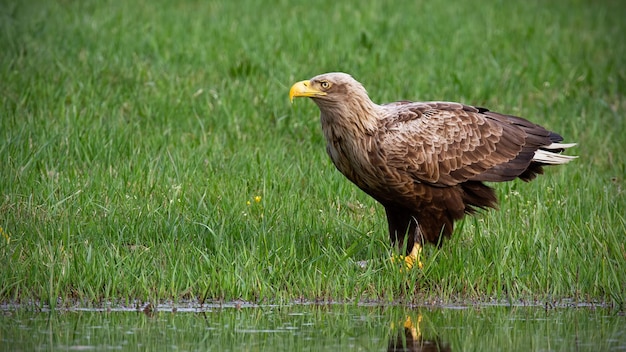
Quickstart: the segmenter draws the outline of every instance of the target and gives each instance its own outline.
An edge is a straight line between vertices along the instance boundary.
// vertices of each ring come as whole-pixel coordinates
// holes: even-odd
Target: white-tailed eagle
[[[361,189],[383,205],[386,212],[391,242],[402,249],[406,248],[406,263],[410,266],[417,262],[423,243],[440,244],[443,237],[452,235],[454,221],[479,209],[496,208],[497,200],[493,189],[483,183],[510,181],[519,178],[528,182],[543,172],[542,166],[567,163],[576,157],[559,154],[565,149],[576,145],[562,143],[563,137],[523,118],[492,112],[487,109],[451,102],[421,102],[401,101],[380,105],[371,101],[364,87],[347,73],[327,73],[293,84],[289,97],[309,97],[317,104],[321,112],[321,125],[327,144],[327,152],[338,170]]]

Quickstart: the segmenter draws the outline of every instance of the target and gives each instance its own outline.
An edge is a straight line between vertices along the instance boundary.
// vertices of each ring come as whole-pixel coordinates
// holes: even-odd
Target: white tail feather
[[[539,149],[535,153],[532,161],[538,162],[546,164],[564,164],[569,162],[572,160],[577,158],[579,156],[574,156],[564,155]],[[559,143],[554,143],[550,146],[546,147],[547,149],[553,145]],[[566,147],[553,148],[557,149],[568,148]]]
[[[577,143],[553,143],[549,145],[541,148],[550,149],[565,149],[573,147],[577,145]]]

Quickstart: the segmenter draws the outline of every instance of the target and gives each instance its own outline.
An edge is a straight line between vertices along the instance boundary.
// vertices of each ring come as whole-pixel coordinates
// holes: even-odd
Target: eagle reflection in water
[[[400,352],[409,352],[446,351],[451,351],[449,344],[443,343],[439,337],[435,337],[431,339],[424,338],[422,335],[420,325],[422,320],[422,316],[420,313],[416,320],[416,324],[408,315],[402,325],[402,328],[398,328],[392,323],[392,331],[399,330],[390,340],[387,351]]]

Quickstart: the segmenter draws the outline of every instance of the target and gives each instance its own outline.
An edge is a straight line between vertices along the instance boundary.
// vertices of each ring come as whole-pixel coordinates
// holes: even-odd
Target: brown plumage
[[[497,201],[494,190],[483,183],[508,181],[518,178],[528,182],[543,172],[542,166],[549,164],[565,164],[575,157],[558,154],[563,150],[574,145],[560,143],[563,139],[560,135],[519,117],[496,113],[483,108],[449,102],[417,102],[403,101],[382,105],[373,103],[362,85],[346,73],[327,73],[293,84],[289,97],[309,97],[317,104],[321,112],[321,124],[327,143],[327,151],[336,168],[356,185],[383,205],[386,210],[391,242],[410,253],[414,245],[428,242],[440,245],[442,237],[452,235],[454,221],[479,209],[496,207]]]

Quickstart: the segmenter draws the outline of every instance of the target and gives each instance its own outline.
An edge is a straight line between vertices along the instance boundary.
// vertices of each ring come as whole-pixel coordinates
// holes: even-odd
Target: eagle
[[[380,105],[373,102],[362,84],[346,73],[334,72],[319,75],[293,84],[289,93],[290,101],[297,97],[309,97],[319,106],[322,130],[327,144],[326,150],[336,168],[347,178],[384,207],[386,215],[391,243],[407,253],[403,258],[407,267],[422,266],[420,258],[422,248],[427,242],[440,246],[443,239],[452,235],[454,222],[481,209],[497,208],[497,199],[494,190],[483,182],[506,182],[518,178],[524,181],[530,181],[543,172],[543,166],[567,163],[577,157],[560,154],[567,148],[574,147],[576,143],[562,143],[563,137],[523,118],[494,112],[484,108],[453,102],[425,102],[399,101]]]

